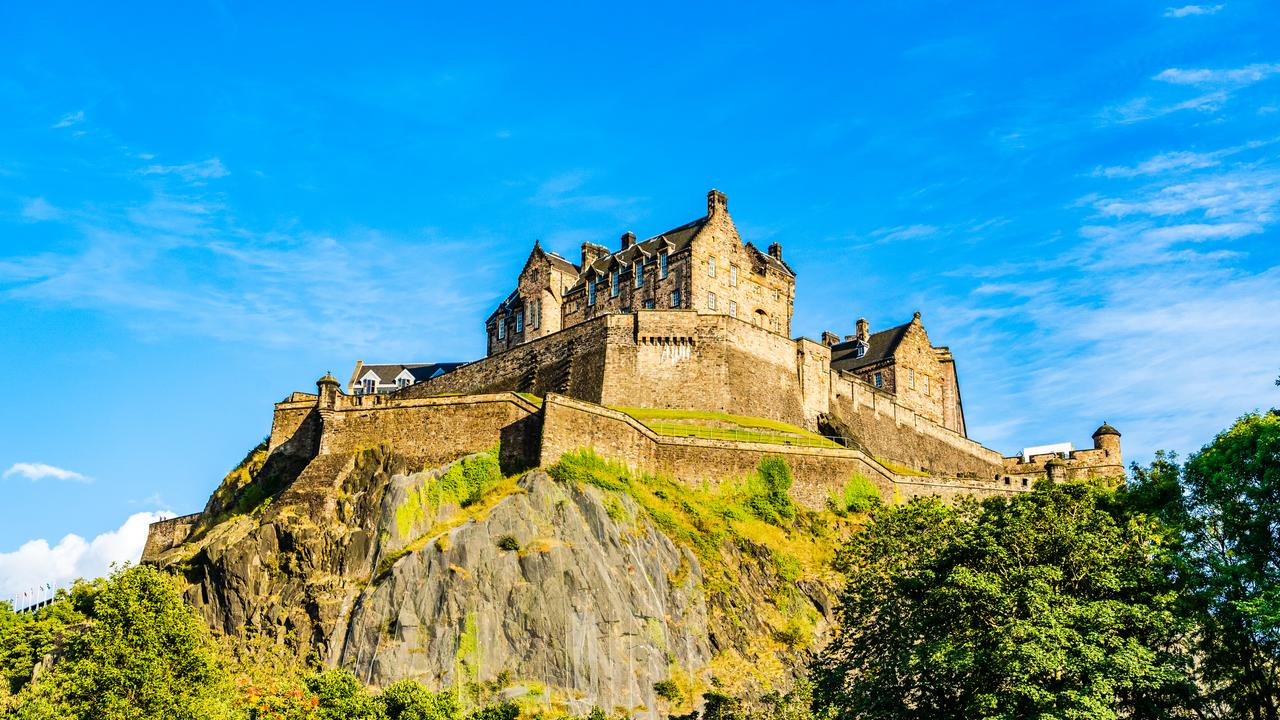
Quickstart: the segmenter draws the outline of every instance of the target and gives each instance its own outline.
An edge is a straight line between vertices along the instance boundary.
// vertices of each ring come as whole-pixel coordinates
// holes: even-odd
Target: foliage
[[[413,680],[401,680],[389,686],[379,697],[382,710],[388,720],[458,720],[461,716],[461,711],[455,694],[449,692],[433,693]]]
[[[839,493],[833,493],[829,500],[829,508],[838,515],[844,515],[850,513],[867,513],[882,505],[878,489],[870,480],[860,473],[855,473],[845,484]]]
[[[778,526],[796,517],[796,508],[788,492],[793,480],[790,468],[782,457],[770,455],[761,458],[756,473],[747,481],[747,504],[753,514],[762,520]]]
[[[79,601],[86,606],[88,622],[80,628],[63,627],[61,658],[38,682],[27,688],[21,701],[36,718],[44,708],[55,708],[60,718],[131,719],[159,718],[174,720],[223,717],[228,713],[224,699],[227,679],[206,627],[180,599],[172,579],[151,567],[118,567],[104,584],[87,587]]]
[[[514,536],[509,534],[507,535],[503,535],[496,543],[498,548],[505,551],[520,551],[520,543]]]
[[[1081,718],[1164,717],[1189,696],[1188,661],[1177,643],[1187,627],[1176,615],[1175,594],[1165,581],[1161,549],[1168,532],[1149,516],[1120,509],[1109,490],[1084,484],[1042,485],[1031,493],[950,507],[935,499],[920,499],[883,511],[841,551],[838,562],[849,577],[838,614],[842,627],[815,663],[818,709],[865,718]]]
[[[1273,718],[1280,714],[1280,413],[1245,415],[1179,468],[1173,455],[1159,454],[1149,468],[1134,467],[1130,493],[1133,503],[1143,505],[1180,531],[1176,549],[1178,562],[1171,576],[1183,589],[1184,613],[1198,623],[1197,646],[1199,656],[1197,681],[1204,689],[1205,713],[1228,717]]]
[[[683,716],[672,716],[672,720],[813,720],[815,716],[811,709],[812,699],[812,686],[804,679],[797,681],[794,690],[785,694],[773,691],[753,699],[732,696],[717,689],[703,694],[704,703],[701,712],[695,711]]]
[[[407,539],[415,525],[434,515],[441,506],[452,503],[465,508],[477,502],[503,478],[496,451],[471,455],[453,463],[439,476],[429,477],[416,487],[410,490],[407,497],[395,510],[396,528],[400,539]]]

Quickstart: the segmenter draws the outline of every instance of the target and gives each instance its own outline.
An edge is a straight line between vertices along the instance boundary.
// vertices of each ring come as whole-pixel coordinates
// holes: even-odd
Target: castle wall
[[[659,436],[626,414],[553,394],[545,399],[540,464],[545,467],[555,463],[563,453],[589,447],[599,454],[647,472],[667,474],[689,483],[704,482],[713,487],[722,482],[745,478],[756,470],[761,459],[767,455],[782,456],[795,477],[790,494],[796,502],[815,510],[824,508],[831,493],[840,491],[854,473],[862,474],[877,486],[885,503],[893,500],[895,476],[857,450],[842,448],[816,448],[703,439]]]
[[[449,373],[414,385],[392,395],[398,397],[419,398],[450,393],[477,394],[507,391],[526,392],[540,396],[555,392],[595,401],[600,399],[604,382],[605,357],[608,328],[603,317],[593,322],[582,323],[553,334],[516,346],[511,349],[460,367]]]
[[[848,431],[874,455],[935,474],[944,475],[966,474],[982,479],[996,477],[1003,469],[1003,459],[1000,454],[941,426],[900,403],[890,394],[877,391],[849,374],[838,372],[831,373],[830,413],[847,427]]]
[[[141,557],[141,562],[145,563],[157,557],[162,553],[180,544],[186,540],[195,524],[199,519],[202,513],[195,513],[154,522],[149,525],[148,534]]]
[[[1120,458],[1101,448],[1074,450],[1064,458],[1055,453],[1038,454],[1030,457],[1027,462],[1022,462],[1021,456],[1004,458],[1001,473],[1010,476],[1045,476],[1047,472],[1047,464],[1051,461],[1057,460],[1061,462],[1061,480],[1083,480],[1097,478],[1116,478],[1124,476],[1125,470]]]

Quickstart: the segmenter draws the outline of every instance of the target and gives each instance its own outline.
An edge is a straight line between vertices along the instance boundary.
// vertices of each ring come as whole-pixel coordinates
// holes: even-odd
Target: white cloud
[[[49,479],[87,483],[92,482],[92,479],[80,473],[50,465],[41,463],[18,462],[9,467],[0,477],[7,479],[14,476],[23,477],[33,481]]]
[[[921,224],[915,224],[907,226],[899,226],[880,228],[871,232],[871,236],[877,238],[881,242],[885,243],[918,239],[935,235],[939,232],[939,228],[933,225]]]
[[[589,172],[578,170],[554,176],[541,183],[530,200],[533,204],[554,209],[574,208],[594,211],[618,213],[626,220],[638,217],[634,207],[647,198],[580,192],[592,175]]]
[[[1119,166],[1106,167],[1095,170],[1095,175],[1111,178],[1124,178],[1160,174],[1177,171],[1198,169],[1215,166],[1220,162],[1214,153],[1181,152],[1171,152],[1155,156],[1133,167]]]
[[[1176,8],[1172,7],[1167,8],[1164,14],[1165,17],[1178,18],[1193,16],[1208,15],[1215,14],[1225,8],[1225,4],[1220,4],[1211,6],[1197,5],[1188,5]]]
[[[1239,68],[1229,69],[1192,69],[1170,68],[1161,72],[1154,77],[1155,80],[1180,85],[1221,85],[1241,87],[1262,81],[1280,72],[1280,63],[1257,63]]]
[[[60,210],[55,207],[42,197],[37,197],[26,200],[23,205],[21,212],[21,217],[26,220],[31,221],[44,221],[58,219],[62,214]]]
[[[231,174],[217,157],[202,161],[177,165],[170,165],[152,164],[139,171],[141,175],[175,175],[189,182],[220,178]]]
[[[170,512],[141,512],[132,515],[116,530],[103,533],[88,541],[76,534],[68,534],[52,547],[46,539],[37,539],[26,542],[15,551],[0,554],[0,599],[16,597],[20,600],[23,592],[49,583],[62,587],[79,578],[90,579],[106,575],[112,563],[135,562],[139,559],[146,540],[149,524],[173,516]]]
[[[85,113],[82,111],[78,111],[64,115],[57,123],[50,127],[57,128],[64,128],[73,126],[82,123],[85,119]]]

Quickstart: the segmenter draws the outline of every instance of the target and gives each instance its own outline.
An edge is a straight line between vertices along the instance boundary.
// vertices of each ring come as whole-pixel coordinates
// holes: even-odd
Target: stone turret
[[[1121,433],[1104,421],[1100,427],[1093,433],[1094,448],[1106,451],[1108,459],[1113,459],[1115,464],[1123,468],[1120,439]]]
[[[318,394],[317,405],[318,409],[323,413],[326,411],[331,411],[335,409],[339,393],[340,383],[330,372],[317,381]]]

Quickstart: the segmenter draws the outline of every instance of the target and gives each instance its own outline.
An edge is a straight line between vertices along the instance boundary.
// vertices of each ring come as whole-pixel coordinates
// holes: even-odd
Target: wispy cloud
[[[533,204],[554,209],[577,209],[617,213],[628,219],[636,217],[635,208],[647,198],[641,197],[591,193],[583,191],[591,176],[590,172],[579,170],[556,175],[542,182],[530,199]]]
[[[85,114],[82,110],[66,114],[57,122],[50,127],[55,128],[67,128],[82,123],[85,119]]]
[[[871,237],[876,238],[878,242],[888,243],[930,237],[939,233],[938,226],[923,224],[912,224],[914,225],[888,227],[876,229],[870,233]]]
[[[89,540],[74,534],[68,534],[53,546],[45,539],[30,540],[12,552],[0,553],[0,599],[16,597],[21,605],[23,592],[49,584],[64,586],[78,578],[90,579],[105,576],[113,563],[136,562],[141,556],[150,523],[174,516],[169,512],[140,512],[132,515],[117,529],[103,533]]]
[[[10,466],[0,477],[7,479],[14,477],[20,477],[35,481],[48,479],[86,483],[92,482],[91,478],[77,472],[42,463],[17,462]]]
[[[1177,18],[1216,14],[1225,8],[1225,4],[1210,5],[1196,5],[1192,4],[1175,8],[1171,7],[1167,8],[1164,13],[1164,17]]]
[[[1280,72],[1280,63],[1258,63],[1234,69],[1193,69],[1169,68],[1156,75],[1155,80],[1178,85],[1217,86],[1241,87],[1260,82]]]
[[[24,201],[20,214],[23,219],[34,222],[41,221],[53,220],[61,217],[61,211],[48,202],[44,197],[36,197]]]
[[[192,163],[174,165],[152,164],[140,170],[140,174],[147,175],[175,175],[189,182],[220,178],[225,177],[230,174],[219,158],[214,157],[206,160]]]

